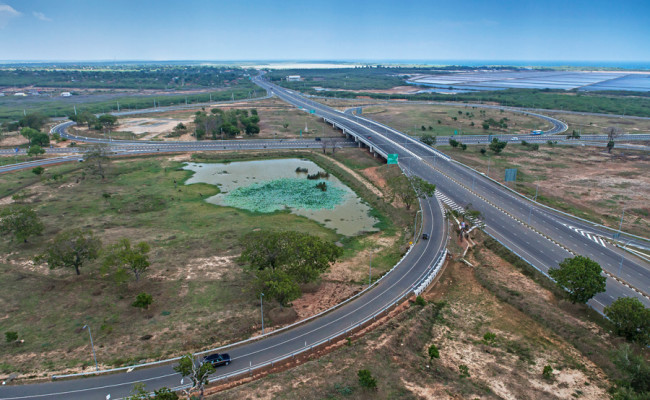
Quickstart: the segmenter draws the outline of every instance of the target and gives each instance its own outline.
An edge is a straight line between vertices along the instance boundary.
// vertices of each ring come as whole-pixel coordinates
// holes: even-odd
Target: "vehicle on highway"
[[[423,240],[427,240],[429,239],[429,235],[427,233],[423,233],[422,238]]]
[[[315,141],[321,141],[321,138],[319,137],[315,137]]]
[[[520,139],[517,137],[513,137],[512,136],[511,141],[517,141]]]
[[[201,364],[210,363],[214,367],[225,365],[229,365],[231,361],[231,356],[227,353],[216,353],[204,357]]]

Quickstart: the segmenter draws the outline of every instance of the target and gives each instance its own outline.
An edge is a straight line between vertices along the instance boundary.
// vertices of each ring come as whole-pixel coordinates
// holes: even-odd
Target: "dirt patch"
[[[375,255],[384,249],[389,248],[395,244],[399,236],[382,236],[381,233],[377,233],[366,238],[373,243],[372,247],[356,252],[354,256],[343,261],[339,261],[332,265],[328,271],[323,275],[323,279],[330,281],[340,282],[361,281],[367,281],[368,277],[368,273],[367,264],[371,257],[371,251]]]
[[[301,298],[293,301],[293,308],[296,312],[299,319],[307,318],[326,310],[361,291],[364,286],[356,285],[351,285],[333,282],[323,282],[315,293],[304,293]]]
[[[214,256],[203,258],[196,258],[188,260],[185,268],[176,270],[171,272],[161,270],[156,272],[152,277],[169,280],[221,280],[231,273],[237,268],[235,261],[237,256],[233,255],[231,256]]]
[[[384,196],[381,190],[380,190],[370,182],[353,170],[349,168],[342,163],[330,157],[328,157],[329,160],[340,168],[342,169],[353,177],[366,187],[369,190],[378,197],[381,198]],[[379,175],[375,174],[375,177],[379,178]]]
[[[8,135],[4,136],[0,142],[0,146],[3,147],[14,147],[22,145],[29,143],[29,140],[21,135],[19,134],[15,134],[17,135]]]

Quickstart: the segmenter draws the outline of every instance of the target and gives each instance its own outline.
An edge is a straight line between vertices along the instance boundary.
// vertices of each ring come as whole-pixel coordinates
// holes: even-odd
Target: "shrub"
[[[14,331],[6,331],[5,334],[6,342],[13,342],[17,340],[18,340],[18,333]]]
[[[32,169],[32,173],[33,173],[38,176],[42,175],[45,170],[42,166],[38,166]]]
[[[485,155],[487,151],[485,148],[482,148],[479,150],[482,155]]]
[[[426,305],[426,301],[423,297],[418,295],[415,300],[415,304],[419,306],[424,306]]]
[[[358,375],[359,383],[362,387],[369,389],[376,389],[377,383],[376,379],[372,376],[370,371],[366,369],[363,369],[358,371]]]
[[[553,376],[553,368],[549,365],[545,365],[547,366],[544,366],[542,374],[543,378],[547,380],[552,380]]]
[[[133,307],[148,309],[149,305],[152,304],[153,300],[153,296],[144,292],[137,295],[136,299],[132,304]]]
[[[434,344],[433,344],[429,347],[428,352],[430,359],[436,358],[437,360],[439,357],[439,351],[436,345]]]
[[[467,366],[465,365],[459,365],[460,377],[462,378],[466,378],[470,377],[469,370]]]
[[[485,344],[492,345],[496,339],[497,335],[494,333],[488,331],[488,332],[485,333],[483,337],[483,341]]]

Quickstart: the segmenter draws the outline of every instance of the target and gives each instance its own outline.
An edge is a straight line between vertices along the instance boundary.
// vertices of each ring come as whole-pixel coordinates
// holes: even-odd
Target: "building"
[[[69,92],[63,92],[59,95],[62,97],[70,97],[71,95],[71,93]]]
[[[15,94],[14,92],[14,96],[22,97],[26,97],[28,95],[22,92],[16,92]]]
[[[291,76],[286,76],[286,80],[291,82],[294,81],[301,81],[301,76],[299,75],[289,75]]]

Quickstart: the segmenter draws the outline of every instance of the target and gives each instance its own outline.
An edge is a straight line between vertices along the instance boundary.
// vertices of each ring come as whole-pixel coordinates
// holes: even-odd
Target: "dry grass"
[[[605,348],[612,345],[612,338],[577,310],[565,309],[560,299],[490,251],[480,247],[469,255],[479,266],[476,270],[458,262],[450,263],[437,284],[424,295],[429,303],[423,307],[412,305],[409,309],[370,333],[346,346],[292,369],[267,376],[257,381],[224,391],[210,398],[215,399],[310,399],[314,398],[405,399],[564,399],[568,398],[599,399],[606,398],[611,378],[605,375],[598,361],[594,362],[569,340],[565,330],[559,336],[554,329],[577,326],[582,339],[596,346],[590,349],[606,354]],[[361,369],[369,369],[378,382],[377,391],[364,389],[359,384],[356,372]],[[545,310],[544,317],[554,315],[554,323],[550,325],[527,306],[504,300],[501,292],[539,306],[536,310]],[[428,349],[433,343],[439,348],[440,359],[429,359]],[[552,379],[548,380],[541,375],[545,365],[551,365],[554,370]],[[468,366],[469,377],[460,377],[460,365]],[[496,335],[490,340],[483,339],[487,331]]]

